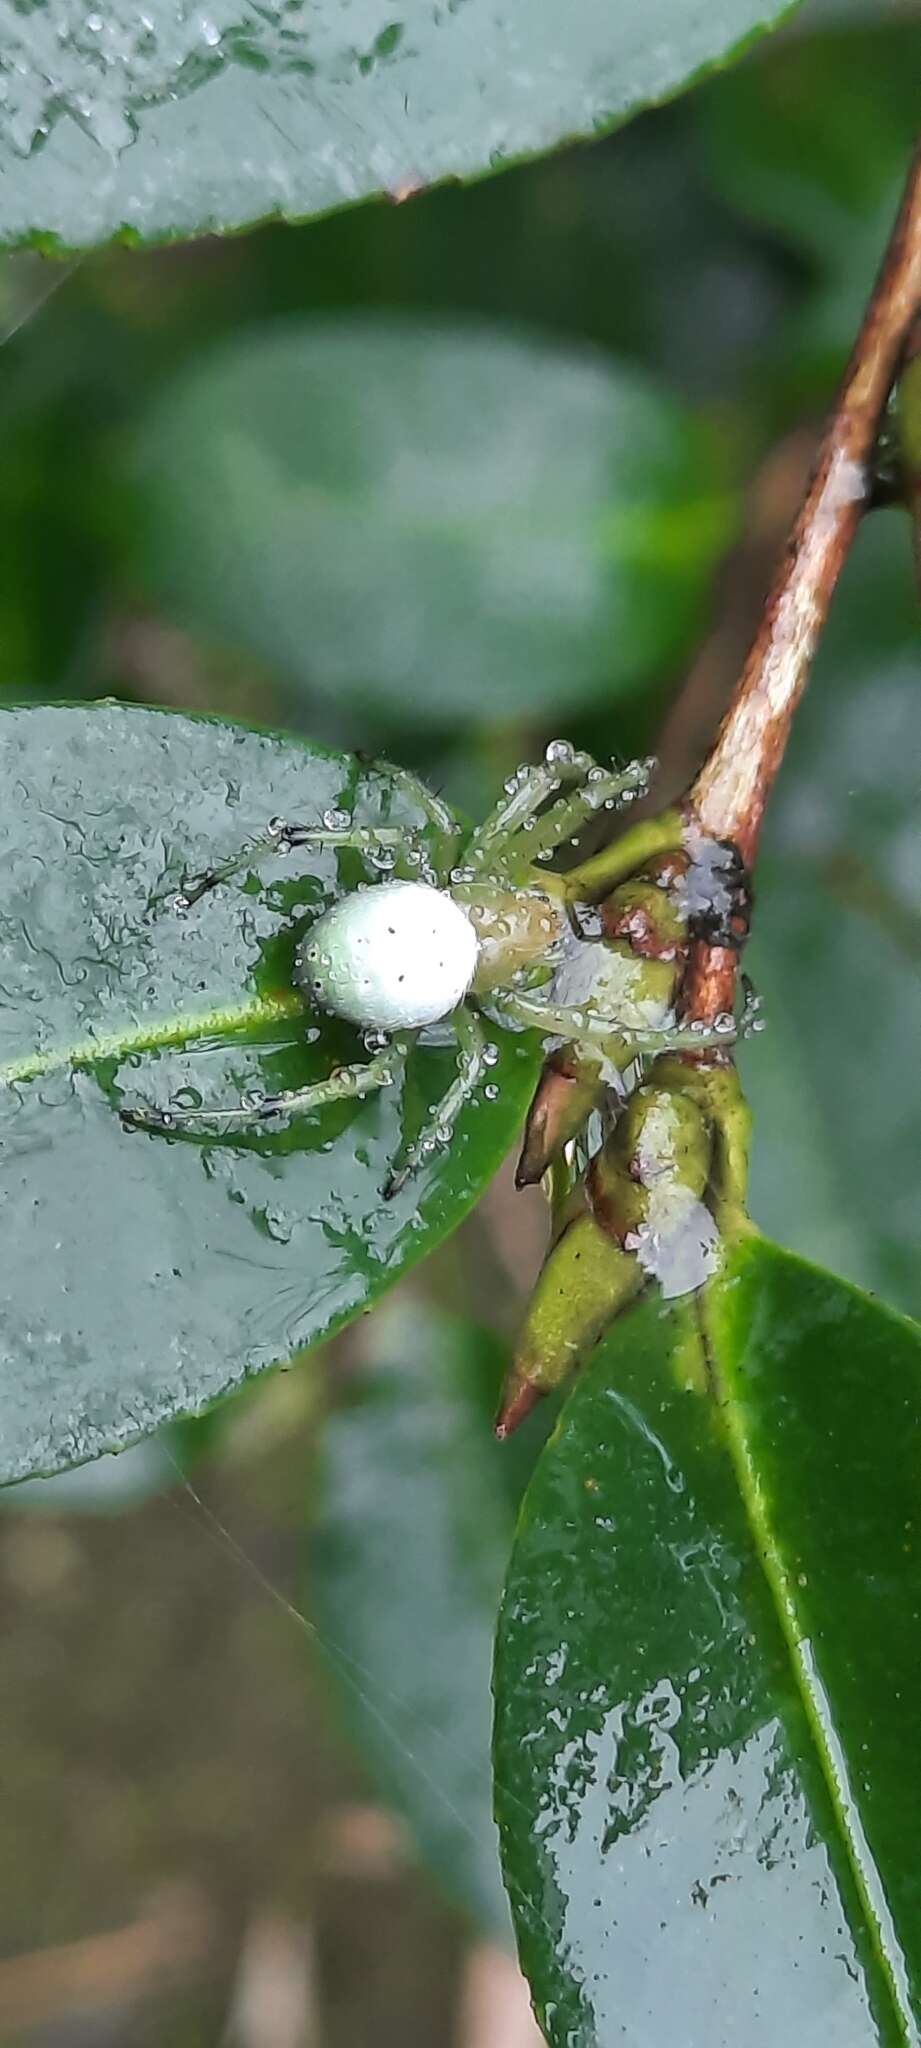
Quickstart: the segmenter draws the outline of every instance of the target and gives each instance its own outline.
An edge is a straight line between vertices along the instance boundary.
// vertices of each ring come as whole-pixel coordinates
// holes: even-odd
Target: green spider
[[[392,1197],[423,1161],[448,1142],[462,1108],[487,1080],[498,1053],[483,1022],[514,1031],[536,1029],[550,1048],[567,1048],[584,1084],[623,1093],[623,1074],[639,1057],[732,1042],[734,1021],[723,1017],[710,1031],[676,1024],[672,1007],[679,947],[672,948],[664,980],[655,962],[612,943],[592,905],[677,833],[673,813],[663,838],[662,820],[635,827],[636,857],[619,855],[624,842],[565,875],[542,866],[572,842],[593,817],[631,804],[648,790],[652,761],[607,769],[565,741],[553,741],[539,765],[522,766],[508,781],[494,811],[466,837],[445,805],[428,791],[423,798],[428,820],[449,850],[438,870],[417,835],[404,829],[365,825],[343,813],[326,813],[321,825],[272,820],[263,839],[250,842],[238,857],[194,879],[175,903],[180,912],[252,860],[301,846],[355,849],[388,868],[400,863],[416,870],[412,879],[384,879],[344,894],[318,918],[297,946],[293,980],[311,1006],[346,1020],[365,1033],[371,1056],[301,1089],[245,1099],[231,1108],[125,1109],[122,1120],[132,1127],[171,1132],[197,1123],[247,1128],[282,1115],[303,1116],[341,1099],[360,1098],[395,1083],[419,1032],[447,1024],[457,1040],[456,1076],[383,1192]],[[538,1179],[554,1148],[535,1144],[532,1126],[530,1169],[526,1159],[519,1179]],[[579,1095],[576,1122],[591,1105]]]

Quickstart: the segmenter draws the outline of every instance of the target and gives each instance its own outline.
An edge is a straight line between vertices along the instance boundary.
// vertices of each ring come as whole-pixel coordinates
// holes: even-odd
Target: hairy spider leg
[[[293,848],[304,845],[313,845],[372,852],[381,847],[415,847],[418,843],[416,835],[409,828],[348,825],[342,828],[317,827],[275,819],[264,836],[250,840],[236,855],[198,876],[185,878],[183,889],[176,899],[177,908],[188,908],[211,890],[267,854],[283,855]]]
[[[385,1199],[389,1199],[398,1193],[429,1155],[449,1137],[460,1113],[475,1091],[484,1072],[489,1066],[485,1036],[478,1015],[462,1004],[448,1019],[456,1035],[458,1050],[456,1077],[440,1101],[433,1109],[415,1144],[409,1148],[405,1162],[396,1168],[384,1188]]]
[[[566,841],[574,837],[600,809],[629,803],[646,794],[651,780],[652,764],[646,760],[628,765],[624,770],[590,769],[585,783],[557,801],[533,824],[519,828],[514,841],[514,850],[530,862],[549,856]]]
[[[492,1007],[500,1020],[539,1030],[546,1035],[559,1036],[569,1041],[587,1040],[608,1048],[616,1064],[624,1064],[618,1057],[618,1049],[623,1047],[630,1058],[670,1051],[698,1051],[734,1044],[742,1027],[732,1018],[711,1027],[693,1023],[637,1030],[625,1027],[581,1007],[544,1001],[539,994],[512,990],[500,990],[492,999]]]
[[[403,793],[407,800],[422,809],[430,824],[440,832],[451,837],[456,837],[466,829],[454,816],[449,807],[438,794],[416,779],[412,772],[401,766],[387,761],[378,761],[370,764],[375,768]]]
[[[565,743],[552,743],[543,762],[520,770],[498,805],[474,831],[463,854],[464,866],[480,870],[495,854],[501,854],[525,827],[530,825],[544,804],[566,784],[582,783],[597,765],[589,754],[566,747]]]
[[[271,1095],[247,1097],[230,1109],[197,1108],[162,1111],[152,1108],[120,1110],[121,1121],[131,1128],[170,1132],[196,1124],[235,1124],[241,1129],[254,1127],[281,1114],[304,1115],[337,1101],[361,1098],[392,1083],[408,1048],[408,1041],[402,1038],[394,1041],[365,1064],[342,1066],[324,1080],[300,1088]]]

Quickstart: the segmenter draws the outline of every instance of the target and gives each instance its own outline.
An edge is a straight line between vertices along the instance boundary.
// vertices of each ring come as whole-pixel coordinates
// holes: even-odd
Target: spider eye
[[[390,1030],[417,1028],[441,1020],[460,1004],[473,981],[479,947],[472,922],[449,894],[417,882],[390,882],[344,897],[321,916],[297,954],[294,976],[311,1002],[363,1028]]]

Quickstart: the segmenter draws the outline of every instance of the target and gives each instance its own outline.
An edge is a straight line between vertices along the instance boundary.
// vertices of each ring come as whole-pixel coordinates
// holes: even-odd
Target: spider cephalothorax
[[[317,825],[272,820],[265,839],[248,846],[239,858],[190,882],[176,904],[180,911],[239,868],[266,854],[305,844],[355,849],[410,871],[344,894],[316,920],[297,948],[294,978],[312,1006],[340,1016],[366,1034],[372,1056],[307,1087],[224,1109],[126,1111],[125,1121],[148,1128],[171,1129],[195,1123],[252,1123],[285,1114],[302,1116],[337,1099],[362,1096],[392,1083],[417,1033],[447,1022],[458,1040],[458,1074],[386,1189],[393,1194],[423,1157],[448,1140],[459,1113],[496,1059],[482,1019],[504,1029],[538,1029],[554,1052],[529,1122],[519,1178],[539,1179],[607,1090],[622,1091],[622,1076],[638,1058],[689,1045],[699,1052],[708,1039],[675,1024],[673,1004],[687,942],[690,862],[675,821],[639,826],[613,849],[561,875],[543,865],[601,811],[619,808],[646,790],[651,763],[604,769],[565,742],[552,742],[542,763],[516,771],[492,814],[466,838],[440,799],[424,794],[429,823],[448,852],[435,869],[421,841],[406,830],[368,825],[337,811]],[[720,1019],[722,1038],[735,1027]]]

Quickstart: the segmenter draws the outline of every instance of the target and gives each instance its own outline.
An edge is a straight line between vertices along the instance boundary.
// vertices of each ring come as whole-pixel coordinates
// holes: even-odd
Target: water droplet
[[[273,837],[278,837],[284,834],[286,830],[286,821],[280,816],[276,815],[269,820],[268,827],[268,834]]]
[[[467,884],[472,882],[474,878],[474,874],[472,868],[459,866],[451,870],[450,877],[451,882],[455,884]]]
[[[498,1063],[499,1057],[499,1046],[493,1042],[489,1042],[483,1046],[483,1059],[485,1066],[492,1067]]]
[[[484,1089],[484,1096],[487,1101],[494,1101],[498,1099],[500,1094],[499,1086],[495,1083],[487,1083]]]
[[[261,1109],[265,1101],[265,1096],[263,1092],[258,1090],[248,1090],[241,1097],[241,1108],[245,1111],[255,1111]]]
[[[180,915],[184,915],[190,907],[190,898],[184,893],[178,893],[173,900],[173,908],[176,913]]]
[[[341,808],[330,808],[323,812],[323,824],[326,829],[332,831],[343,831],[348,829],[352,821],[348,812]]]
[[[434,1135],[437,1142],[440,1146],[445,1146],[450,1142],[451,1134],[451,1127],[446,1124],[441,1124],[435,1127]]]
[[[724,1012],[717,1015],[714,1020],[714,1031],[725,1036],[735,1032],[735,1022],[731,1013]]]
[[[396,861],[396,855],[393,848],[379,844],[371,850],[368,857],[372,865],[380,871],[385,872],[392,870]]]
[[[571,764],[574,757],[574,750],[571,743],[563,740],[554,740],[549,742],[545,750],[545,761],[550,766]]]
[[[589,769],[587,777],[587,782],[591,784],[606,781],[607,777],[606,771],[598,765],[595,765]]]

